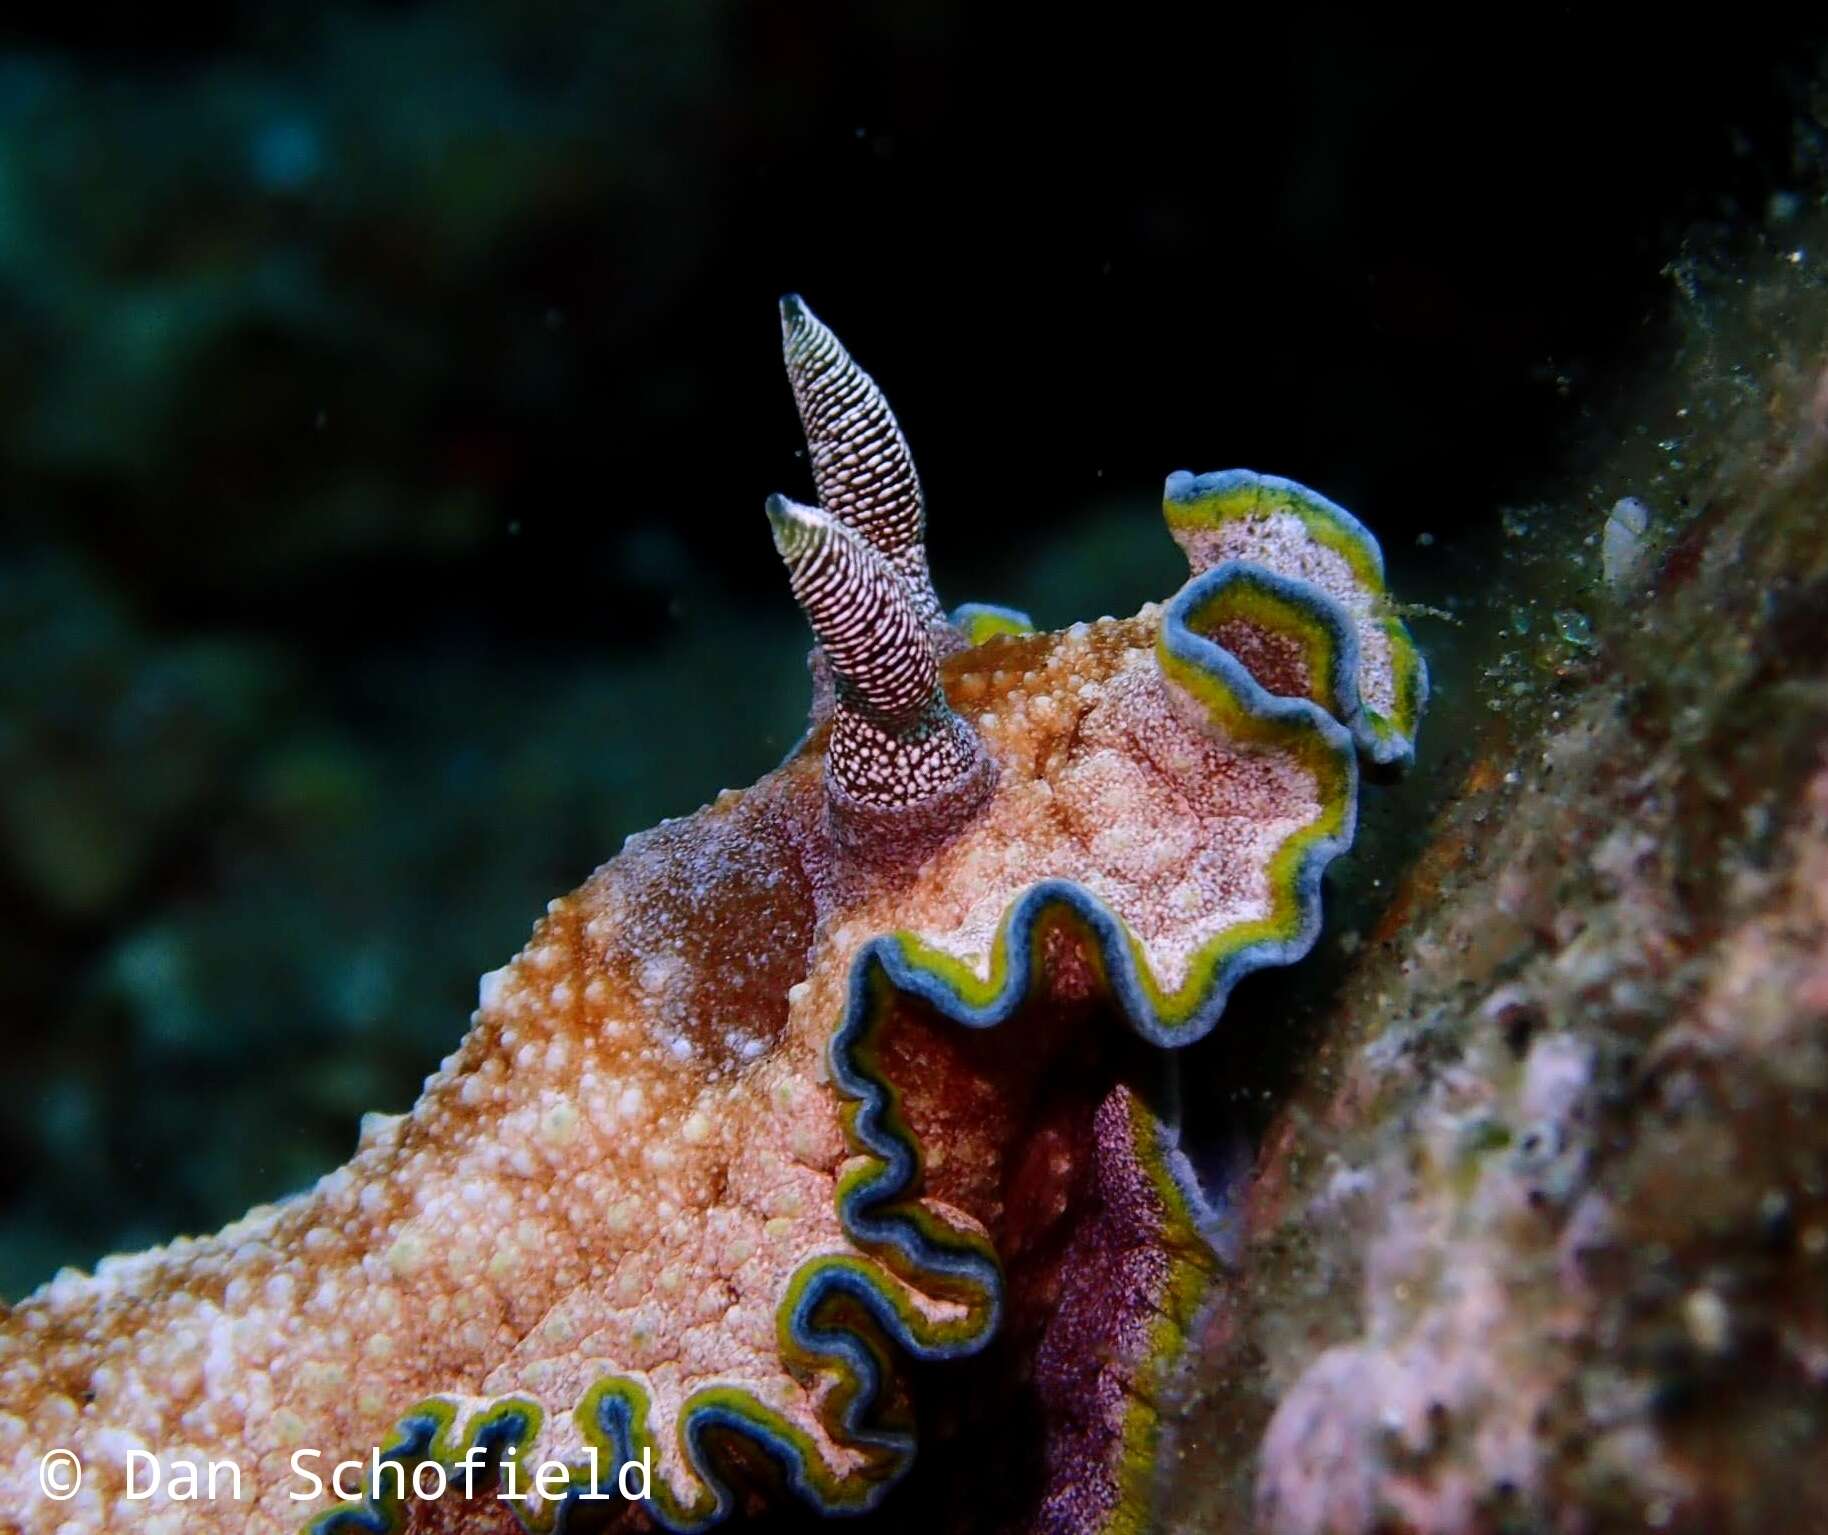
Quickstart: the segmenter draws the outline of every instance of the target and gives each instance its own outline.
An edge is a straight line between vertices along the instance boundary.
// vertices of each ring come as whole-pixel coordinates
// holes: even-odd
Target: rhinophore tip
[[[777,550],[790,567],[808,552],[819,535],[819,524],[826,519],[812,509],[799,505],[783,495],[775,494],[767,498],[766,509]]]

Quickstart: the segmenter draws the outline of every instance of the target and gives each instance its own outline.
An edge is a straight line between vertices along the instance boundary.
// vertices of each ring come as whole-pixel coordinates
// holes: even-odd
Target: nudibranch
[[[1322,871],[1353,837],[1359,766],[1405,762],[1426,697],[1426,670],[1388,595],[1376,542],[1341,508],[1289,481],[1244,472],[1169,478],[1165,513],[1195,572],[1165,606],[1043,634],[1007,608],[940,609],[927,569],[924,498],[902,432],[875,385],[804,304],[782,302],[786,360],[811,450],[817,507],[770,499],[772,536],[817,641],[814,719],[796,751],[755,785],[641,835],[546,912],[518,957],[483,978],[471,1028],[406,1115],[366,1119],[353,1160],[308,1191],[218,1232],[57,1276],[0,1322],[0,1529],[25,1532],[556,1531],[582,1526],[687,1531],[797,1500],[825,1514],[872,1510],[911,1464],[924,1403],[996,1335],[1004,1387],[1039,1430],[1020,1524],[1065,1535],[1144,1528],[1165,1383],[1219,1274],[1212,1212],[1182,1147],[1157,1063],[1212,1028],[1240,976],[1302,956],[1318,933]],[[84,1473],[75,1494],[39,1473],[48,1451],[73,1451]],[[194,1500],[181,1468],[214,1462],[240,1474]]]

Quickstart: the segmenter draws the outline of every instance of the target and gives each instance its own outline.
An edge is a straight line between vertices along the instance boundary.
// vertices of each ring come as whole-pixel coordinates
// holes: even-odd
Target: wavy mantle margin
[[[691,1535],[721,1520],[735,1503],[717,1441],[736,1435],[774,1467],[784,1482],[821,1513],[858,1514],[873,1508],[914,1459],[912,1425],[891,1395],[892,1347],[924,1360],[964,1357],[986,1346],[1002,1317],[1002,1269],[986,1236],[954,1225],[918,1200],[923,1155],[877,1056],[881,1028],[900,998],[917,999],[964,1028],[993,1028],[1014,1015],[1042,979],[1047,934],[1058,928],[1078,939],[1128,1026],[1155,1046],[1177,1049],[1206,1035],[1245,974],[1302,958],[1319,935],[1322,874],[1354,838],[1358,778],[1354,734],[1344,721],[1358,720],[1356,631],[1344,610],[1316,586],[1231,561],[1192,579],[1163,609],[1156,656],[1164,682],[1232,742],[1294,754],[1315,777],[1323,810],[1277,849],[1269,867],[1270,913],[1222,930],[1196,950],[1178,987],[1158,980],[1143,944],[1100,898],[1073,881],[1052,878],[1025,889],[1003,913],[984,974],[905,930],[870,939],[852,961],[845,1009],[827,1050],[848,1140],[862,1159],[837,1181],[839,1220],[861,1252],[815,1256],[796,1269],[776,1313],[783,1364],[800,1381],[831,1380],[818,1409],[829,1436],[862,1459],[846,1472],[833,1471],[813,1438],[741,1384],[701,1387],[682,1404],[674,1434],[704,1495],[686,1504],[656,1475],[646,1509],[665,1528]],[[574,1466],[562,1499],[513,1509],[528,1535],[563,1535],[581,1499],[614,1496],[621,1466],[658,1447],[640,1374],[604,1375],[575,1408],[583,1439],[600,1453],[594,1483],[588,1463]],[[458,1401],[435,1396],[404,1415],[382,1460],[455,1466],[479,1443],[493,1466],[521,1459],[544,1421],[539,1404],[516,1394],[464,1414]],[[1200,629],[1241,602],[1298,641],[1323,699],[1275,696]],[[1135,1528],[1158,1425],[1141,1401],[1127,1411],[1116,1477],[1120,1499],[1104,1528]],[[1160,1371],[1180,1352],[1193,1318],[1204,1265],[1179,1253],[1144,1365]],[[1172,1227],[1193,1234],[1200,1223],[1167,1134],[1135,1138]],[[327,1510],[304,1525],[307,1535],[392,1535],[402,1527],[398,1501],[372,1498]],[[902,1285],[957,1304],[957,1314],[937,1321],[912,1303]]]
[[[1187,548],[1190,539],[1227,524],[1285,512],[1298,519],[1311,542],[1341,559],[1372,605],[1367,618],[1383,633],[1388,649],[1395,703],[1389,715],[1356,704],[1350,717],[1339,716],[1351,729],[1362,756],[1374,767],[1399,771],[1412,764],[1417,731],[1429,697],[1427,666],[1388,591],[1381,548],[1373,534],[1346,508],[1295,480],[1246,469],[1233,469],[1197,475],[1181,470],[1167,476],[1162,504],[1164,517],[1173,536]]]

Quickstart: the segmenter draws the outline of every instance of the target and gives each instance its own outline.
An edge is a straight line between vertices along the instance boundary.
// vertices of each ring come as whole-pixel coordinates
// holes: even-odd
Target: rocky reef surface
[[[1828,1521],[1828,1093],[1828,297],[1819,224],[1739,268],[1679,262],[1684,332],[1659,376],[1596,432],[1591,464],[1561,498],[1506,513],[1492,581],[1456,610],[1435,708],[1431,772],[1451,791],[1422,847],[1407,863],[1393,894],[1332,956],[1338,979],[1254,1001],[1259,1017],[1282,1005],[1311,1045],[1267,1121],[1241,1208],[1234,1280],[1209,1322],[1163,1479],[1161,1528],[1325,1535],[1378,1531],[1805,1530]]]

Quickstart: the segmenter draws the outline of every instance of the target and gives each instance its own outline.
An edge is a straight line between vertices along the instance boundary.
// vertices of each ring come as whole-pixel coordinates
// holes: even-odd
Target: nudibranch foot
[[[1061,1266],[1061,1294],[1038,1351],[1035,1382],[1046,1413],[1047,1486],[1033,1527],[1038,1535],[1105,1535],[1146,1530],[1167,1385],[1183,1361],[1193,1332],[1212,1296],[1218,1261],[1200,1226],[1200,1196],[1175,1135],[1129,1088],[1119,1085],[1099,1104],[1094,1117],[1094,1190]]]

